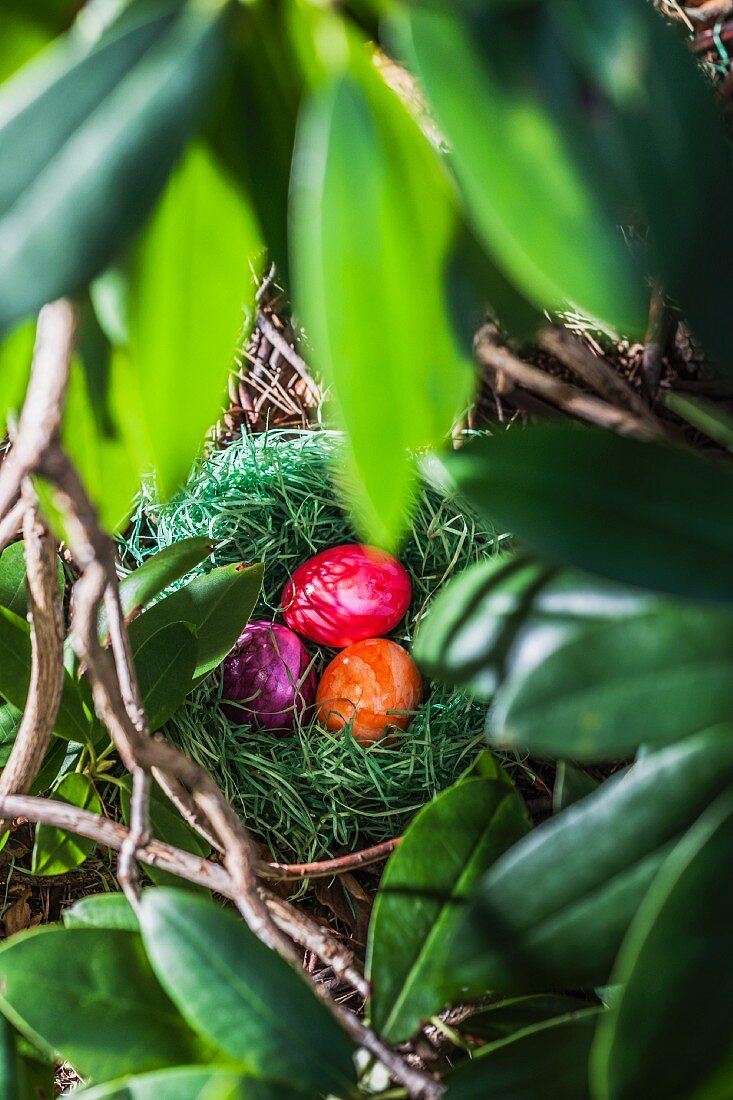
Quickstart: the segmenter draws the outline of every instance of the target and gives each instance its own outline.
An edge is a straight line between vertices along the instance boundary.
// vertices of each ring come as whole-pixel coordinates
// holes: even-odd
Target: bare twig
[[[0,795],[28,790],[39,769],[50,740],[59,707],[63,683],[63,613],[56,568],[55,543],[39,520],[32,501],[32,491],[26,482],[23,494],[26,510],[24,521],[24,530],[28,596],[31,626],[31,673],[28,697],[19,729],[9,758],[0,775]],[[0,834],[5,830],[8,823],[0,818]]]
[[[265,315],[261,311],[257,318],[257,326],[263,334],[282,355],[306,384],[316,398],[320,401],[320,392],[310,374],[307,364]]]
[[[259,864],[259,873],[261,877],[281,880],[295,880],[305,878],[330,877],[348,872],[380,862],[388,857],[399,844],[401,836],[368,848],[329,860],[302,864],[285,864],[264,862]]]
[[[662,286],[657,281],[653,288],[650,304],[648,325],[642,363],[642,384],[645,395],[650,402],[655,400],[662,376],[663,360],[669,329],[669,314]]]
[[[132,785],[130,805],[130,830],[120,849],[118,864],[118,879],[126,896],[135,909],[138,908],[141,892],[137,864],[137,853],[148,841],[150,834],[149,798],[150,782],[150,774],[141,767],[137,767],[132,774]]]
[[[613,429],[621,433],[648,437],[656,434],[646,422],[633,414],[586,394],[576,387],[564,382],[529,364],[520,359],[506,348],[496,343],[493,326],[486,325],[480,330],[474,343],[474,351],[478,362],[497,373],[502,394],[507,392],[507,381],[530,391],[549,401],[565,412],[606,428]]]
[[[561,361],[601,397],[632,412],[652,430],[663,435],[663,427],[650,412],[642,399],[621,375],[604,359],[595,355],[577,336],[565,329],[554,327],[543,330],[539,336],[539,346]]]

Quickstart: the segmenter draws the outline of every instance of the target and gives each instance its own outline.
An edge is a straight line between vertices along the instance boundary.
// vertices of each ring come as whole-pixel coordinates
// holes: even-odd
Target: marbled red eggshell
[[[381,740],[391,726],[406,730],[413,718],[412,713],[399,714],[389,713],[396,711],[414,712],[423,698],[423,684],[421,676],[409,653],[396,643],[384,638],[371,638],[351,645],[338,654],[327,667],[319,683],[316,696],[319,720],[328,730],[339,731],[352,719],[354,737],[364,744]]]
[[[386,634],[393,630],[405,615],[411,599],[411,582],[406,570],[394,557],[376,548],[355,544],[347,544],[323,551],[299,566],[284,587],[281,604],[284,618],[290,628],[309,640],[331,648],[341,648],[362,640]]]
[[[239,724],[249,722],[263,729],[285,731],[293,730],[296,718],[314,703],[316,684],[315,669],[308,670],[310,656],[301,639],[285,626],[264,621],[255,621],[248,624],[221,666],[222,694],[222,709],[230,720]]]

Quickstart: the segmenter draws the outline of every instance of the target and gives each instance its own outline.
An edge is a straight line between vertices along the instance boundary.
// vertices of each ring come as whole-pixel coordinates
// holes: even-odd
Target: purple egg
[[[265,730],[293,730],[296,714],[300,716],[315,700],[316,676],[313,668],[306,674],[311,659],[303,642],[287,627],[265,621],[255,621],[248,624],[221,666],[222,684],[222,698],[229,701],[222,704],[222,709],[229,719],[238,724],[251,723]]]

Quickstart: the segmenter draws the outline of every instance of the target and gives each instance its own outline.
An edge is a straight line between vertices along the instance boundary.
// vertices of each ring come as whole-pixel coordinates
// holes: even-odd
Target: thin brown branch
[[[601,397],[613,405],[618,405],[631,412],[647,425],[650,431],[663,435],[665,430],[649,410],[640,396],[606,359],[594,355],[584,342],[566,329],[553,327],[543,330],[539,335],[539,346],[558,359]]]
[[[649,317],[642,362],[642,378],[644,393],[651,404],[656,398],[663,372],[663,358],[669,333],[670,319],[663,288],[657,281],[652,290],[649,313]]]
[[[31,624],[31,671],[28,695],[22,719],[8,760],[0,775],[0,795],[26,792],[35,778],[49,744],[59,707],[63,683],[63,647],[64,629],[62,604],[57,575],[55,543],[39,519],[35,509],[30,486],[25,482],[23,494],[26,510],[23,527],[24,531],[29,617]],[[8,822],[0,818],[0,834],[5,831]]]
[[[554,377],[520,359],[506,348],[496,343],[493,327],[488,325],[480,330],[474,343],[474,351],[478,362],[495,373],[499,392],[506,393],[514,384],[547,400],[565,412],[606,428],[647,438],[655,435],[646,422],[633,414],[588,395],[576,387]]]
[[[266,316],[261,311],[257,317],[257,326],[263,334],[280,353],[306,384],[318,402],[320,400],[320,392],[309,372],[307,364]]]
[[[261,877],[285,881],[306,878],[329,877],[345,873],[380,862],[387,858],[399,844],[402,838],[398,837],[368,848],[329,860],[300,864],[286,864],[267,862],[259,863],[259,873]]]
[[[27,508],[27,504],[23,499],[19,499],[10,509],[0,521],[0,553],[5,550],[7,546],[17,538],[21,531],[24,517]]]
[[[43,823],[76,833],[120,852],[130,833],[123,825],[66,804],[31,796],[9,796],[0,799],[0,814],[10,818],[20,818]],[[401,1055],[386,1044],[357,1017],[344,1007],[334,1004],[316,984],[315,989],[328,1005],[336,1018],[357,1043],[380,1061],[415,1100],[440,1100],[444,1091],[442,1084],[430,1075],[411,1066]],[[328,932],[274,895],[265,895],[264,901],[278,926],[300,944],[310,949],[365,996],[368,992],[368,985],[351,962],[350,953],[346,953]],[[237,902],[238,888],[225,868],[152,839],[137,850],[137,857],[140,861],[210,889]]]

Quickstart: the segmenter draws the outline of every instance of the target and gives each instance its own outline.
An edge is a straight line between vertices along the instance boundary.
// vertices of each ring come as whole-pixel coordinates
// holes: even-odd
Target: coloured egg
[[[283,615],[289,627],[311,641],[333,648],[341,648],[359,641],[388,633],[399,623],[406,613],[411,597],[411,583],[405,568],[393,557],[384,551],[364,545],[348,544],[323,551],[300,565],[286,584],[282,596]]]
[[[223,711],[234,722],[239,724],[250,723],[267,730],[292,730],[297,716],[314,703],[316,681],[315,670],[309,669],[310,657],[301,639],[285,626],[264,621],[255,621],[248,624],[221,666]]]
[[[362,744],[380,740],[391,726],[406,730],[412,719],[412,714],[391,712],[413,712],[422,700],[423,683],[416,665],[405,649],[388,639],[373,638],[355,643],[338,654],[327,667],[318,686],[316,698],[319,719],[328,730],[338,731],[353,718],[353,734]]]

